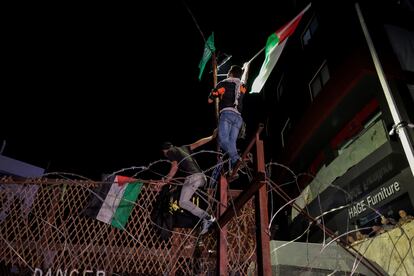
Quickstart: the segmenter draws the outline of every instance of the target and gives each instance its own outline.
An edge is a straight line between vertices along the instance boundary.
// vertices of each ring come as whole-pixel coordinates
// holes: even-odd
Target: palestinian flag
[[[129,216],[134,206],[142,187],[143,183],[133,178],[122,176],[115,176],[112,183],[104,183],[94,190],[92,197],[87,207],[84,212],[87,216],[93,217],[103,222],[110,224],[115,227],[120,229],[124,229]]]
[[[277,62],[283,50],[288,38],[293,34],[302,18],[305,12],[310,8],[311,4],[309,4],[306,8],[301,11],[296,17],[286,24],[279,29],[274,33],[268,37],[265,48],[265,59],[263,64],[258,75],[254,81],[251,89],[250,93],[259,93],[262,89],[270,74]]]

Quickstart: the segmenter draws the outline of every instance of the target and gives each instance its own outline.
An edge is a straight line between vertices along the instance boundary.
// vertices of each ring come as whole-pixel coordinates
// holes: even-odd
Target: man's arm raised
[[[212,135],[204,138],[202,138],[195,142],[191,144],[190,145],[190,149],[193,150],[209,142],[214,139],[217,135],[217,129],[215,129]]]

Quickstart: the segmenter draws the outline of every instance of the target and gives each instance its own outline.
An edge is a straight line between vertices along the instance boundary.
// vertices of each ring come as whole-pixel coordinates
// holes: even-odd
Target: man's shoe
[[[217,220],[212,216],[210,214],[210,219],[203,219],[202,224],[202,228],[200,232],[200,235],[203,235],[208,232],[209,227]]]

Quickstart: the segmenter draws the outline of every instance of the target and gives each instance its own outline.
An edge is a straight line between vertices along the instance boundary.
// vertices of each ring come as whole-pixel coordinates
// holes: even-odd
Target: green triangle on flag
[[[116,175],[111,182],[103,183],[94,190],[90,201],[84,212],[87,216],[92,217],[98,220],[111,225],[121,230],[125,229],[126,224],[132,212],[143,186],[143,183],[134,178]]]

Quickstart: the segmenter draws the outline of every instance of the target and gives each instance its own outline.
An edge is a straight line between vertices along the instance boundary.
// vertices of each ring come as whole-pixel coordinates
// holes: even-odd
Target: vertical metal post
[[[213,87],[215,88],[217,85],[217,62],[215,52],[212,53],[212,58],[213,76]],[[214,101],[215,109],[215,114],[217,122],[218,122],[219,116],[219,99],[217,98],[216,97]]]
[[[217,271],[217,276],[228,276],[228,267],[227,244],[227,226],[223,226],[217,233],[218,238],[217,241],[217,265],[216,263]],[[219,202],[217,210],[219,218],[225,211],[228,201],[227,191],[228,185],[227,179],[221,174],[220,178],[218,190],[218,196]]]
[[[358,3],[355,4],[356,9],[361,26],[367,42],[374,64],[376,70],[387,102],[396,127],[396,131],[399,136],[410,167],[414,177],[414,151],[411,139],[408,132],[407,127],[403,122],[399,111],[396,104],[388,83],[385,76],[382,66],[380,62],[375,48],[368,30],[366,25]]]
[[[255,206],[256,228],[257,226],[256,235],[256,244],[257,259],[258,275],[272,275],[270,256],[270,241],[269,234],[267,231],[269,222],[268,213],[268,199],[266,187],[265,182],[258,191],[255,195]],[[258,173],[265,173],[265,163],[264,156],[263,141],[259,138],[257,133],[256,142],[257,164],[257,169]]]
[[[213,87],[215,88],[217,85],[217,71],[218,73],[217,66],[217,61],[216,56],[214,51],[212,54],[212,58],[213,76]],[[214,99],[215,115],[217,129],[218,131],[219,125],[219,99],[217,98]],[[217,137],[216,142],[217,140],[216,147],[216,151],[219,152],[220,152],[220,147],[219,140]],[[217,157],[218,161],[220,159],[218,155]]]
[[[227,226],[223,226],[217,233],[217,261],[216,265],[217,269],[217,276],[228,276],[228,267],[227,244]],[[219,217],[226,211],[226,207],[228,203],[228,195],[227,197],[228,184],[227,179],[222,175],[220,175],[220,178],[218,190],[218,198],[219,202],[217,210],[217,217]],[[212,54],[213,79],[213,83],[214,89],[217,85],[217,61],[216,56],[214,51]],[[215,108],[215,116],[218,130],[219,116],[219,99],[215,98],[214,102]],[[219,141],[217,138],[217,152],[221,151],[220,150]]]

